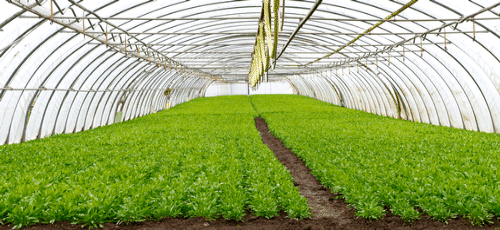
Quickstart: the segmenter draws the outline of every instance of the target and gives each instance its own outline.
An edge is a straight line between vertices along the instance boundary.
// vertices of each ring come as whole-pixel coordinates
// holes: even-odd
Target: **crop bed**
[[[235,97],[199,98],[166,111],[125,122],[74,134],[66,134],[20,144],[0,146],[0,224],[13,224],[18,227],[41,223],[52,223],[56,221],[67,221],[96,227],[108,222],[133,222],[159,219],[165,217],[203,217],[209,219],[222,218],[240,221],[249,209],[253,215],[268,218],[279,215],[279,211],[284,211],[292,218],[304,218],[310,216],[307,200],[300,195],[289,172],[262,142],[254,121],[256,114],[247,96]]]
[[[174,228],[183,227],[203,228],[209,226],[216,228],[274,228],[297,229],[316,227],[351,229],[411,229],[413,225],[418,228],[470,229],[463,217],[478,225],[486,224],[491,228],[500,226],[497,219],[500,214],[500,184],[497,180],[500,161],[500,135],[481,133],[398,120],[340,107],[306,97],[287,95],[248,96],[199,98],[165,111],[125,122],[74,134],[66,134],[20,144],[0,146],[0,225],[13,225],[17,228],[40,223],[55,223],[55,225],[42,225],[40,229],[66,229],[70,223],[93,227],[117,228],[113,223],[132,222],[129,226],[120,225],[124,229],[132,229],[144,226]],[[307,200],[300,195],[290,173],[264,144],[255,126],[254,117],[262,116],[269,125],[269,130],[299,157],[322,184],[339,196],[326,195],[328,205],[333,205],[334,215],[324,218],[307,219],[311,216]],[[441,222],[428,220],[427,216],[451,224],[444,227]],[[355,219],[354,214],[367,219]],[[70,229],[81,228],[74,224]],[[346,201],[352,209],[345,207]]]
[[[387,207],[394,215],[400,216],[407,221],[414,221],[424,213],[435,219],[445,222],[452,218],[461,217],[467,218],[474,224],[482,224],[490,222],[500,215],[500,170],[500,135],[475,132],[465,130],[434,126],[389,118],[354,110],[339,107],[313,99],[299,96],[264,96],[252,96],[252,101],[256,109],[267,122],[272,133],[284,142],[287,147],[300,157],[322,183],[340,196],[356,210],[356,215],[370,219],[378,219],[384,216]]]

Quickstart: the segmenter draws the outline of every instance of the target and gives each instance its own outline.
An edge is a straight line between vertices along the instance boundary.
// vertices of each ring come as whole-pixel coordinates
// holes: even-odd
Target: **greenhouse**
[[[500,229],[500,98],[500,0],[137,0],[7,0],[0,3],[0,230],[13,228],[62,229],[75,228],[176,229]]]

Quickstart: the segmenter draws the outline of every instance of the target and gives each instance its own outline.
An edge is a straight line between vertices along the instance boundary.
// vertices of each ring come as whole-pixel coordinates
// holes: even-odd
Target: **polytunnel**
[[[264,14],[263,5],[269,1],[191,0],[148,1],[140,0],[9,0],[0,2],[0,143],[17,143],[62,133],[73,133],[139,117],[203,96],[211,83],[249,82],[259,25]],[[342,106],[400,119],[485,132],[500,132],[500,6],[500,2],[493,0],[383,0],[306,0],[300,1],[282,0],[277,16],[271,20],[279,25],[276,55],[271,61],[271,67],[260,77],[259,82],[287,81],[296,93]]]

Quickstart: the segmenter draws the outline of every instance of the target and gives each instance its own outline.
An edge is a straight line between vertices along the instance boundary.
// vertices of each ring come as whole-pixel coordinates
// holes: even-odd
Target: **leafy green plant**
[[[301,218],[309,216],[309,209],[306,201],[294,186],[291,175],[262,142],[253,119],[257,115],[247,96],[235,97],[198,98],[165,111],[128,121],[75,134],[64,134],[20,144],[0,146],[0,224],[14,224],[17,228],[43,222],[67,221],[91,227],[98,227],[107,222],[127,223],[167,217],[204,217],[208,219],[222,218],[241,220],[250,206],[254,214],[268,218],[275,216],[281,210],[289,213],[291,218]]]
[[[468,218],[473,224],[480,225],[490,222],[494,215],[500,216],[498,184],[500,159],[500,135],[476,132],[394,119],[336,106],[307,97],[291,95],[252,95],[252,101],[257,111],[267,122],[272,133],[283,141],[287,147],[303,159],[314,175],[334,192],[343,194],[346,201],[356,209],[356,215],[370,219],[378,219],[384,215],[384,206],[389,206],[392,213],[409,222],[418,219],[421,213],[417,211],[417,207],[435,219],[446,222],[451,219],[460,216]]]

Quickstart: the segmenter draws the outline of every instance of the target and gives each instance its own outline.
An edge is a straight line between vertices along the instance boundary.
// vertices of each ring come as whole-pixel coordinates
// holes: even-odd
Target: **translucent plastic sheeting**
[[[256,88],[252,88],[246,83],[214,83],[209,86],[204,96],[208,97],[228,95],[245,95],[268,94],[295,94],[294,90],[290,84],[284,80],[283,81],[263,82]]]
[[[13,0],[0,2],[0,122],[0,143],[15,143],[62,133],[76,132],[114,123],[120,111],[122,120],[128,120],[164,109],[203,95],[214,80],[190,73],[171,65],[157,65],[145,59],[153,49],[184,66],[230,81],[243,81],[247,78],[262,5],[261,1],[206,0],[138,1],[87,0],[83,1],[56,0],[58,7],[53,5],[53,17],[58,23],[50,22],[50,1]],[[388,21],[350,46],[326,59],[311,62],[332,52],[407,3],[403,0],[390,1],[386,0],[324,0],[292,41],[270,74],[285,79],[296,92],[335,104],[387,116],[421,122],[487,132],[500,132],[500,49],[499,45],[500,31],[500,2],[491,0],[421,0],[397,16],[395,21]],[[287,0],[283,29],[280,33],[278,51],[282,49],[299,22],[309,11],[315,1],[299,1]],[[417,38],[398,47],[392,45],[413,37]],[[434,30],[449,22],[461,22],[439,30]],[[109,47],[103,44],[107,30]],[[168,87],[174,90],[167,96],[163,94]],[[464,21],[459,19],[484,11]],[[433,30],[422,39],[418,36]],[[373,54],[386,48],[388,52]],[[138,50],[142,60],[134,55]],[[129,43],[125,51],[125,39]],[[87,37],[82,34],[84,27]]]

